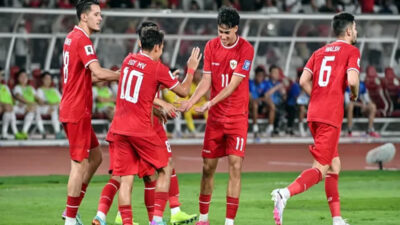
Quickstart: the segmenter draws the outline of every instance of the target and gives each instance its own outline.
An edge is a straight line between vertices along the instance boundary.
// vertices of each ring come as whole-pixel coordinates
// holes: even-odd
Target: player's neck
[[[338,41],[344,42],[348,44],[351,44],[351,40],[347,40],[346,38],[342,37],[338,37],[337,40]]]
[[[154,51],[149,51],[141,50],[140,53],[147,56],[151,58],[152,60],[157,61],[158,59],[155,54],[155,53],[152,52]]]
[[[89,36],[93,33],[91,29],[87,26],[87,24],[80,22],[79,21],[78,27],[80,28]]]

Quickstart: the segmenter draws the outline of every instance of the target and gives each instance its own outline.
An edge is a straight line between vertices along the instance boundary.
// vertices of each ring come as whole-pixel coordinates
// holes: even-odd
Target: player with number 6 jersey
[[[306,93],[310,96],[310,100],[308,114],[308,124],[314,140],[314,145],[310,145],[309,149],[314,159],[313,167],[303,171],[294,182],[285,188],[276,189],[271,193],[272,199],[275,203],[273,212],[276,225],[282,225],[283,213],[287,200],[293,196],[302,193],[325,178],[325,191],[332,217],[333,225],[349,225],[341,216],[338,186],[338,178],[340,170],[340,161],[338,151],[338,143],[341,131],[344,109],[344,94],[347,86],[349,86],[352,94],[351,100],[357,99],[359,86],[360,54],[359,50],[353,45],[356,43],[357,35],[356,25],[354,16],[348,13],[340,13],[334,16],[332,24],[333,30],[337,37],[337,41],[330,43],[314,52],[307,63],[300,79],[300,84]]]

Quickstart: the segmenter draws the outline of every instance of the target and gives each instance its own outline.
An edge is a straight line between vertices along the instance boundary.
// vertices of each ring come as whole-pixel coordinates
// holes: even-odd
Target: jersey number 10
[[[143,73],[133,70],[129,72],[129,67],[125,67],[123,71],[123,77],[121,87],[120,98],[132,103],[137,103],[139,97],[139,93],[143,79]],[[134,89],[133,96],[130,95],[131,91],[132,81],[134,76],[138,77],[137,78],[136,83]]]
[[[322,62],[322,63],[319,74],[318,85],[321,87],[325,87],[328,85],[332,70],[332,66],[328,66],[327,63],[335,60],[335,56],[325,56]],[[326,72],[326,76],[325,78],[325,74]]]

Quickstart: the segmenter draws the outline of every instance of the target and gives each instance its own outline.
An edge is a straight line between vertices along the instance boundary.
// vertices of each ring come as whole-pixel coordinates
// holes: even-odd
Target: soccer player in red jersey
[[[112,204],[114,198],[119,188],[121,180],[119,176],[112,176],[113,167],[114,149],[113,133],[108,132],[106,139],[109,143],[109,153],[110,157],[109,172],[112,175],[107,183],[102,190],[98,206],[98,211],[92,222],[92,225],[102,225],[106,223],[106,216]],[[165,114],[153,117],[153,127],[163,143],[165,144],[165,149],[171,159],[172,153],[163,124],[163,119],[167,120],[166,116],[174,117],[176,110],[174,106],[160,99],[161,92],[157,92],[156,98],[154,99],[153,104],[161,108],[158,111],[154,106],[153,111],[155,115],[157,112]],[[198,215],[190,215],[180,210],[179,189],[178,178],[172,165],[172,174],[170,180],[169,195],[169,199],[168,199],[171,211],[171,224],[187,223],[196,219]],[[143,170],[141,176],[143,176],[145,185],[144,194],[144,198],[149,220],[151,223],[154,212],[154,195],[157,175],[155,169],[151,168],[147,171]],[[143,27],[144,28],[152,28],[158,30],[159,28],[157,24],[151,21],[143,21],[137,31],[140,38]],[[119,211],[114,223],[121,224],[122,220]],[[140,40],[137,42],[141,47]]]
[[[199,202],[200,213],[198,225],[209,225],[208,215],[213,187],[214,174],[220,157],[228,156],[230,177],[227,190],[226,201],[227,199],[225,225],[233,225],[239,204],[239,198],[241,186],[241,174],[242,164],[245,153],[247,136],[248,124],[249,84],[249,75],[254,53],[254,49],[250,43],[243,38],[237,35],[238,28],[240,17],[237,11],[232,8],[222,7],[219,12],[217,21],[218,25],[218,37],[207,42],[204,53],[204,60],[203,77],[192,97],[187,101],[182,102],[180,110],[185,111],[189,110],[211,87],[211,100],[206,103],[200,108],[197,109],[198,112],[203,112],[209,109],[209,117],[207,121],[204,142],[204,146],[202,151],[203,163],[203,169]]]
[[[313,167],[303,171],[295,181],[285,188],[275,190],[271,193],[272,199],[275,203],[273,212],[276,224],[281,225],[283,212],[287,201],[290,197],[302,193],[325,178],[325,189],[328,202],[333,219],[333,225],[349,225],[346,221],[342,219],[340,212],[340,203],[338,189],[338,177],[340,170],[340,161],[338,153],[338,143],[340,135],[344,111],[344,95],[347,84],[350,88],[351,92],[351,98],[353,101],[358,98],[360,62],[360,52],[354,45],[356,42],[357,36],[356,23],[353,15],[346,13],[341,13],[334,16],[332,24],[333,30],[337,38],[335,42],[328,44],[314,52],[305,67],[302,75],[300,79],[300,84],[306,93],[311,96],[309,105],[308,116],[308,125],[313,136],[314,140],[314,145],[308,147],[314,159]]]
[[[76,7],[79,23],[67,36],[64,43],[63,52],[63,93],[60,106],[60,119],[68,138],[70,147],[71,167],[68,185],[68,195],[66,209],[65,225],[70,225],[81,224],[80,218],[76,216],[80,204],[84,196],[88,183],[100,164],[102,160],[101,152],[99,148],[99,144],[91,125],[92,99],[92,75],[95,80],[118,80],[119,74],[110,70],[102,68],[99,63],[91,41],[89,35],[100,30],[100,24],[102,20],[100,7],[98,1],[94,0],[82,0],[77,3]]]
[[[122,177],[119,192],[119,210],[121,214],[124,225],[132,225],[131,193],[134,175],[137,174],[146,166],[150,168],[153,167],[158,171],[158,177],[155,192],[155,207],[152,225],[162,225],[166,224],[162,219],[164,208],[169,196],[168,194],[171,174],[172,171],[167,151],[165,151],[165,145],[155,131],[152,125],[151,116],[151,111],[153,106],[153,102],[156,92],[161,84],[175,92],[180,96],[184,96],[188,95],[193,77],[193,74],[197,67],[201,58],[200,49],[194,48],[188,62],[188,72],[186,78],[182,84],[176,79],[165,65],[159,60],[163,50],[163,42],[164,36],[162,32],[151,28],[144,28],[141,34],[140,40],[142,51],[136,54],[129,54],[122,63],[121,73],[116,104],[116,110],[110,131],[114,134],[115,152],[114,157],[113,175]]]

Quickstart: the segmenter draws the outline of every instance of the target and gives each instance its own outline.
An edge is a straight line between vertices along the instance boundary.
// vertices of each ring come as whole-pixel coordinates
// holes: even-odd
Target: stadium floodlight
[[[396,150],[396,149],[393,143],[387,143],[385,144],[374,148],[367,153],[366,158],[366,162],[369,164],[377,164],[379,165],[379,169],[382,170],[383,168],[383,163],[389,162],[390,161],[394,158]]]

